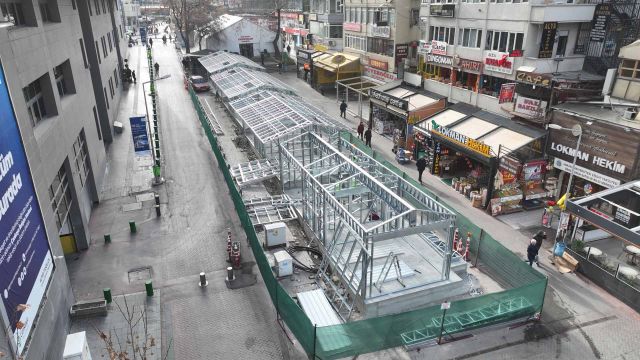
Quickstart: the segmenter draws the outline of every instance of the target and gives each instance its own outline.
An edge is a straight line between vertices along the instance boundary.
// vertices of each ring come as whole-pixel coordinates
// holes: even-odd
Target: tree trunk
[[[277,28],[276,35],[273,42],[274,48],[274,55],[276,59],[280,59],[279,41],[280,37],[281,27],[281,18],[280,14],[281,10],[279,7],[276,9],[277,21]]]
[[[199,50],[202,51],[202,43],[203,37],[200,35],[199,34],[198,40]]]

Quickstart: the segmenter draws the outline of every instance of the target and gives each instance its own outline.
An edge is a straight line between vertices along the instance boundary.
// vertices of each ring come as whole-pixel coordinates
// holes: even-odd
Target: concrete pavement
[[[511,330],[507,329],[483,332],[473,338],[425,350],[421,353],[413,352],[409,355],[415,359],[440,358],[479,359],[547,359],[552,358],[581,359],[625,359],[640,358],[634,345],[640,338],[640,315],[620,301],[579,274],[559,274],[550,262],[549,240],[546,253],[541,254],[543,268],[536,268],[550,278],[547,290],[541,323]],[[539,228],[534,224],[541,216],[536,212],[524,213],[525,219],[503,222],[478,209],[471,207],[468,200],[434,176],[426,175],[423,179],[425,186],[443,201],[483,229],[508,249],[524,258],[529,239]],[[334,95],[324,97],[291,72],[275,76],[294,88],[312,104],[339,119],[339,105]],[[373,148],[403,171],[417,178],[417,170],[414,164],[398,165],[391,150],[393,146],[391,139],[374,134],[372,140]],[[342,121],[354,132],[359,121],[351,115]],[[381,358],[379,354],[368,354],[361,358]],[[352,101],[349,105],[353,111],[358,107]]]

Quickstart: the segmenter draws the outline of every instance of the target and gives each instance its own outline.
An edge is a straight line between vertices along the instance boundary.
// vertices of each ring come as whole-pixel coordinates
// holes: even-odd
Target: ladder
[[[387,257],[378,278],[374,284],[378,291],[382,292],[382,286],[386,279],[391,268],[394,267],[396,275],[396,280],[405,288],[404,280],[402,276],[402,272],[400,266],[398,256],[392,252],[390,252]]]

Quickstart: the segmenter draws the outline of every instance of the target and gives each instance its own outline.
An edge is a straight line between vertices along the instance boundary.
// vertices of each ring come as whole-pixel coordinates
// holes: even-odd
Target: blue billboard
[[[142,115],[140,116],[136,116],[130,117],[130,121],[131,131],[132,136],[134,145],[134,150],[137,155],[141,155],[150,154],[149,140],[147,131],[146,122],[146,116]]]
[[[12,330],[19,354],[23,351],[26,341],[30,333],[53,271],[53,261],[40,208],[10,97],[4,74],[4,70],[0,60],[0,130],[0,194],[0,294],[6,317],[9,322],[8,327]]]
[[[146,25],[143,25],[139,27],[139,31],[142,45],[145,45],[147,42],[147,32]]]

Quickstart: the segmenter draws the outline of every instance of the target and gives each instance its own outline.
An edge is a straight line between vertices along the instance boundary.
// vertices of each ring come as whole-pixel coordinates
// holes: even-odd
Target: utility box
[[[66,340],[63,356],[63,360],[92,360],[86,336],[86,331],[81,331],[83,332],[79,332],[67,335]]]
[[[265,244],[267,248],[278,246],[282,246],[286,245],[286,225],[281,222],[276,223],[268,224],[264,225],[265,231]]]
[[[276,272],[278,277],[289,276],[293,274],[293,260],[290,254],[284,250],[279,251],[274,253],[276,265]]]

